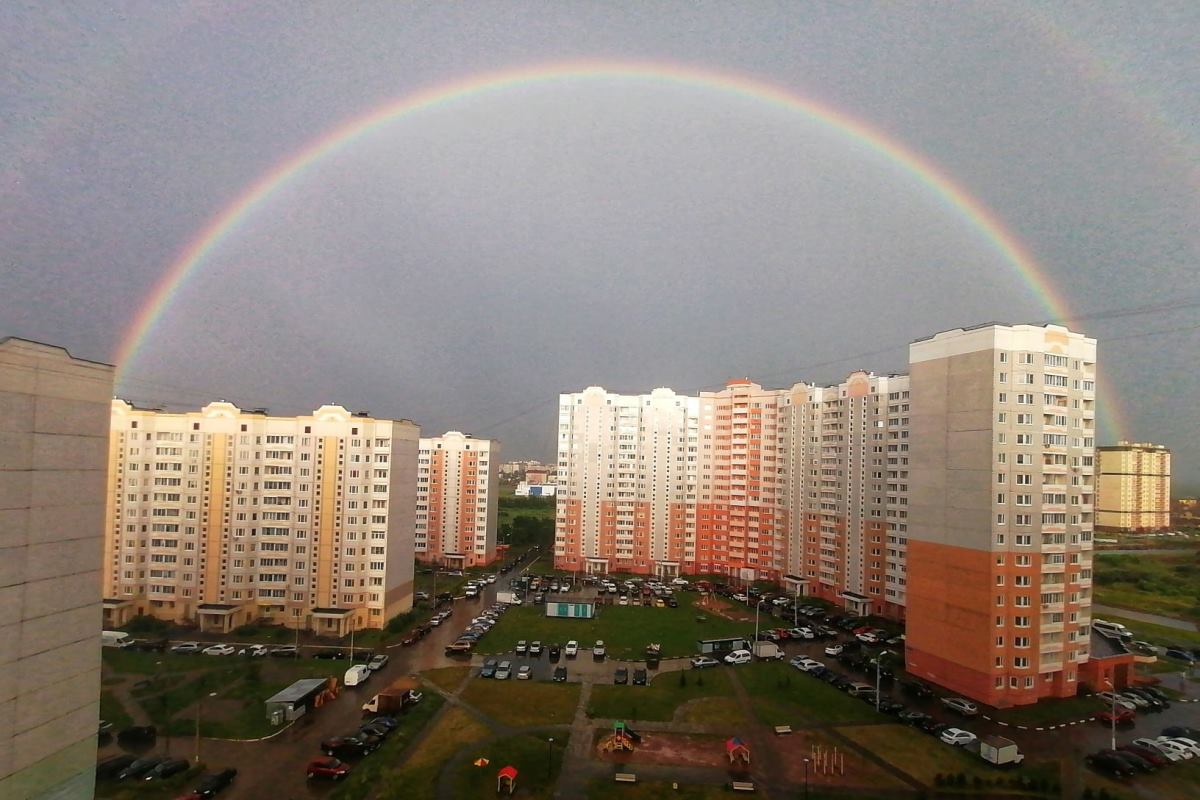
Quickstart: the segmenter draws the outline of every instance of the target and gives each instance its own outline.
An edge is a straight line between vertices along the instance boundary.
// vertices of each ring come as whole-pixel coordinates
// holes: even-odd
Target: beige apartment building
[[[391,617],[411,609],[413,593],[413,538],[419,428],[407,420],[381,420],[334,405],[322,406],[309,416],[275,417],[262,410],[246,411],[224,401],[210,403],[196,412],[170,413],[112,400],[108,460],[108,495],[103,580],[105,622],[117,627],[139,613],[198,626],[203,630],[225,631],[258,620],[340,637],[355,629],[382,627]]]
[[[1171,489],[1171,451],[1162,445],[1121,441],[1116,445],[1099,448],[1099,475],[1097,499],[1097,530],[1109,532],[1144,532],[1166,530],[1171,527],[1170,509]]]
[[[65,349],[20,339],[0,339],[0,643],[0,776],[0,797],[84,800],[93,797],[100,687],[100,599],[96,589],[100,579],[104,522],[104,495],[109,409],[113,379],[113,367],[72,357]]]
[[[969,697],[1000,707],[1031,703],[1045,696],[1073,697],[1089,655],[1095,480],[1095,419],[1096,341],[1058,326],[988,325],[944,332],[912,344],[908,524],[906,666],[909,672]]]
[[[496,560],[497,550],[499,441],[479,439],[451,430],[440,437],[421,438],[418,457],[414,555],[423,562],[457,568],[487,566]]]

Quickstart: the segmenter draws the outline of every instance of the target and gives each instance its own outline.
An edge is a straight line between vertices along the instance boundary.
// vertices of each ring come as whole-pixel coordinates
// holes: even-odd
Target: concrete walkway
[[[1141,622],[1163,626],[1179,630],[1195,632],[1200,630],[1196,624],[1186,620],[1122,608],[1098,604],[1092,604],[1093,613],[1122,617]]]

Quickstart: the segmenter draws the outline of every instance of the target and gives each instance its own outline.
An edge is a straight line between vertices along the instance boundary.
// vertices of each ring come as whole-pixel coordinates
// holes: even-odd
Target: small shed
[[[505,788],[510,796],[515,790],[518,772],[515,767],[508,765],[498,771],[497,782],[497,793],[499,794]]]
[[[328,678],[311,678],[299,680],[269,698],[265,702],[267,719],[276,719],[275,714],[282,714],[282,719],[288,721],[293,720],[306,713],[307,709],[326,688],[329,682]]]

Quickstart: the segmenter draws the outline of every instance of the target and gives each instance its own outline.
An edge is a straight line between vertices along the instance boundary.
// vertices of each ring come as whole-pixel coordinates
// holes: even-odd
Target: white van
[[[344,675],[344,685],[348,687],[356,686],[366,682],[370,675],[371,671],[367,664],[356,664],[349,668]]]
[[[102,631],[102,639],[101,643],[103,647],[125,648],[133,645],[134,641],[127,632],[117,631],[108,631]]]
[[[1109,638],[1116,638],[1126,640],[1131,640],[1134,634],[1121,624],[1098,619],[1094,619],[1092,623],[1092,628],[1099,633]]]

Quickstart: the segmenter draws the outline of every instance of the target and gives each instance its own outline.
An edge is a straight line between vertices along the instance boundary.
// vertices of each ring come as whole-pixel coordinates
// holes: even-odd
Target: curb
[[[299,718],[293,720],[283,727],[268,736],[250,739],[237,739],[206,737],[202,737],[204,741],[228,742],[239,743],[250,743],[267,741],[276,737],[283,733],[291,727],[296,724]]]

